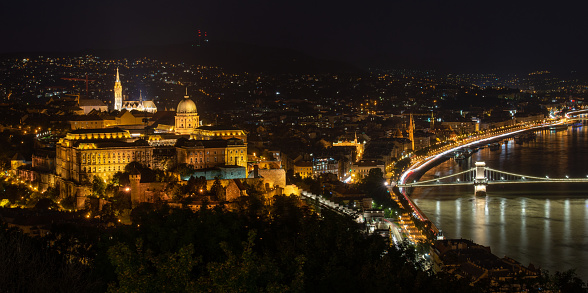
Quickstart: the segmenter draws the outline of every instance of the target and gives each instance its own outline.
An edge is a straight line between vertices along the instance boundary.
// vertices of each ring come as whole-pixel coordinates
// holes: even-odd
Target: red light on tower
[[[207,32],[205,31],[203,32],[202,30],[198,29],[197,32],[197,46],[201,46],[202,44],[202,42],[207,42]]]

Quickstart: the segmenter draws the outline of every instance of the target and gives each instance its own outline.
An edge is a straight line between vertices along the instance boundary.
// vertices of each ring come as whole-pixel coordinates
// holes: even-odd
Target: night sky
[[[559,1],[364,1],[240,1],[236,0],[200,1],[37,1],[1,1],[0,52],[43,51],[75,51],[85,49],[104,49],[151,44],[173,44],[194,41],[197,28],[208,32],[210,41],[229,41],[296,49],[316,57],[344,61],[364,68],[371,67],[391,68],[396,67],[427,68],[455,72],[514,72],[542,70],[568,71],[572,70],[585,71],[588,65],[588,4],[570,3]]]

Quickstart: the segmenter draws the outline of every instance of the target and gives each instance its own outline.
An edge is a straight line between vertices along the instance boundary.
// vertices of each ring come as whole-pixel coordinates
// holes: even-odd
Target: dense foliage
[[[134,224],[107,229],[85,225],[62,225],[54,227],[51,239],[51,250],[73,261],[61,265],[79,264],[77,275],[88,275],[84,290],[91,291],[130,292],[330,292],[366,291],[381,292],[459,291],[472,289],[466,285],[415,268],[412,251],[400,251],[387,245],[381,236],[366,236],[354,222],[346,218],[325,212],[320,216],[313,213],[295,197],[279,196],[274,198],[271,204],[265,204],[263,198],[253,195],[243,198],[234,212],[221,207],[193,212],[186,209],[173,209],[145,204],[135,209],[131,215]],[[10,291],[9,287],[0,286],[0,291]],[[43,261],[33,259],[41,265]]]

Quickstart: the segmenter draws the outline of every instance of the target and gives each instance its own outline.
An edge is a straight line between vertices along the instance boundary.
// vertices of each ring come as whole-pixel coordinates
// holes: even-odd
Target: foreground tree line
[[[52,233],[44,238],[32,238],[4,225],[0,231],[0,279],[0,292],[28,291],[45,292],[288,292],[373,291],[377,292],[472,291],[470,287],[446,276],[432,275],[415,267],[414,254],[388,246],[380,236],[365,236],[358,225],[348,219],[325,211],[319,216],[295,197],[278,196],[268,203],[259,195],[253,194],[241,199],[236,210],[230,211],[222,206],[196,211],[144,204],[133,210],[131,216],[133,224],[107,228],[87,222],[54,225]]]
[[[253,192],[249,197],[242,197],[237,209],[230,211],[222,206],[193,212],[187,209],[171,209],[164,205],[143,204],[132,211],[131,216],[133,224],[108,227],[89,221],[55,225],[50,235],[43,238],[32,238],[2,224],[0,231],[0,292],[477,292],[485,289],[472,287],[447,275],[431,273],[417,268],[414,249],[400,250],[390,246],[379,236],[363,234],[361,227],[347,218],[324,211],[319,215],[294,197],[277,195],[270,202]]]

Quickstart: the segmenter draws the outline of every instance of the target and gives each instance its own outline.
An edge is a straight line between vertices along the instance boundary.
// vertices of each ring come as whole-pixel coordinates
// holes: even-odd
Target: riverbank
[[[494,136],[488,136],[488,134],[482,134],[478,137],[470,137],[465,139],[457,145],[444,147],[444,149],[433,151],[432,155],[422,158],[406,170],[400,177],[398,184],[405,184],[406,182],[415,181],[425,174],[427,171],[450,158],[448,155],[458,150],[468,147],[479,147],[509,138],[513,137],[519,134],[551,127],[555,125],[562,125],[558,122],[556,123],[546,123],[529,126],[525,125],[503,130],[496,131]],[[410,197],[404,188],[393,188],[393,192],[398,199],[402,198],[406,203],[406,208],[410,208],[415,218],[420,221],[428,224],[433,232],[434,237],[428,240],[433,241],[442,236],[439,227],[432,221],[426,215]],[[424,234],[428,234],[428,232],[423,231]]]
[[[490,246],[495,254],[501,256],[508,255],[526,265],[531,263],[553,272],[576,268],[579,275],[584,279],[588,279],[588,253],[584,249],[588,243],[586,236],[588,232],[588,186],[584,183],[543,183],[539,184],[522,184],[490,185],[487,191],[487,196],[474,196],[471,186],[421,187],[408,192],[414,202],[432,221],[442,229],[446,237],[471,239],[485,246]],[[420,180],[431,180],[471,168],[475,161],[484,161],[493,168],[524,175],[554,178],[563,178],[567,175],[572,178],[586,177],[588,171],[588,127],[584,126],[563,130],[547,129],[535,132],[538,138],[520,145],[511,139],[497,151],[492,151],[486,148],[473,155],[471,159],[461,162],[448,161],[442,162],[424,175]]]

